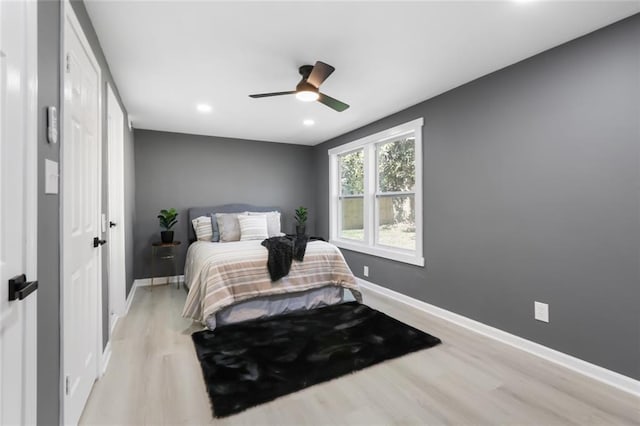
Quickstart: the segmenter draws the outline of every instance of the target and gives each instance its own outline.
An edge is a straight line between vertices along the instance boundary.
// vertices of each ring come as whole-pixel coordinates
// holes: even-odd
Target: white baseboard
[[[100,362],[100,377],[102,377],[106,371],[107,368],[111,358],[112,353],[111,346],[111,342],[109,341],[106,346],[102,354]]]
[[[110,327],[109,333],[109,337],[111,337],[120,318],[120,316],[114,314],[115,318],[111,324]],[[126,316],[126,313],[125,314]]]
[[[130,309],[132,303],[134,299],[138,284],[137,280],[134,280],[133,284],[129,293],[127,297],[126,303],[126,307],[124,315],[126,316],[128,313]]]
[[[640,381],[634,379],[542,345],[449,311],[356,277],[360,286],[364,289],[392,299],[472,331],[501,342],[539,357],[629,393],[640,397]]]
[[[101,356],[100,363],[100,378],[105,373],[109,363],[112,354],[111,345],[111,341],[110,338]],[[123,316],[126,316],[128,313],[133,300],[134,299],[137,286],[137,283],[134,281],[126,301],[126,307]],[[118,322],[121,317],[117,315],[115,319],[110,326],[109,339],[112,335]]]
[[[176,275],[178,276],[153,277],[154,286],[158,285],[175,284],[178,282],[184,282],[184,275]],[[134,282],[134,286],[140,287],[143,286],[151,286],[152,278],[145,278],[141,279],[136,279]]]

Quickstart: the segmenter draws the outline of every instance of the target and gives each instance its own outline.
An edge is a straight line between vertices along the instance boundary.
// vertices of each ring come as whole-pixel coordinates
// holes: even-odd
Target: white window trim
[[[420,118],[328,150],[329,160],[330,220],[330,242],[338,247],[419,266],[424,266],[423,247],[423,228],[422,201],[423,191],[422,166],[423,162],[422,147],[422,128],[424,124],[424,119]],[[377,233],[376,220],[376,180],[377,174],[365,171],[375,169],[375,145],[408,133],[413,133],[415,138],[415,211],[416,245],[415,251],[405,250],[393,247],[381,245],[374,245],[374,238]],[[364,208],[364,242],[339,237],[340,222],[339,209],[339,196],[340,192],[338,174],[338,156],[362,148],[365,152]]]

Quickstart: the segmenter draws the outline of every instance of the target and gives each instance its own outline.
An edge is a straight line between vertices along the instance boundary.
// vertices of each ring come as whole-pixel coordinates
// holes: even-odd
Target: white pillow
[[[238,215],[245,215],[248,213],[245,212],[241,213],[216,213],[216,218],[218,225],[220,236],[220,242],[224,242],[239,241],[241,236],[240,228],[238,220]]]
[[[210,216],[201,216],[192,220],[192,223],[195,234],[198,241],[212,241],[213,236],[213,232],[211,218]]]
[[[266,216],[267,225],[268,237],[280,236],[282,235],[281,230],[281,213],[278,211],[274,211],[270,212],[248,212],[249,215],[262,215]]]
[[[265,215],[239,215],[238,217],[241,233],[240,241],[253,240],[263,240],[268,238],[267,223],[267,219]]]

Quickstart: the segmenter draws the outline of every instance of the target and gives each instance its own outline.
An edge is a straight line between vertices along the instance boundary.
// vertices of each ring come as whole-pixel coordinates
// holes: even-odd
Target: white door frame
[[[109,318],[110,323],[109,332],[111,334],[118,318],[124,315],[126,308],[126,282],[125,249],[124,192],[124,149],[125,115],[119,103],[111,86],[107,82],[107,122],[108,128],[107,133],[108,155],[108,191],[109,207],[108,222],[115,221],[115,228],[111,228],[109,233],[110,239],[108,246],[109,254]],[[118,237],[114,237],[114,233],[118,233]]]
[[[27,85],[29,92],[28,102],[27,143],[26,153],[25,208],[24,214],[26,227],[25,231],[26,265],[26,273],[30,280],[37,280],[38,226],[38,125],[38,82],[37,78],[38,66],[38,45],[37,41],[38,35],[38,11],[37,2],[27,2],[26,6],[28,26],[28,32],[31,36],[28,42],[27,67]],[[36,331],[36,340],[30,345],[28,341],[26,349],[28,363],[36,366],[33,370],[26,372],[25,383],[30,390],[32,401],[25,401],[26,417],[26,422],[36,424],[37,419],[37,304],[31,317]]]
[[[24,215],[27,226],[26,233],[26,251],[29,255],[26,260],[27,266],[27,274],[37,281],[37,257],[38,237],[37,233],[38,217],[38,142],[37,131],[39,127],[38,116],[38,82],[37,78],[38,62],[38,30],[38,9],[37,2],[27,2],[27,9],[28,31],[31,36],[28,42],[27,67],[29,98],[27,132],[28,140],[26,152],[27,163],[25,188],[26,208]]]
[[[60,187],[64,188],[63,182],[65,178],[64,165],[65,136],[64,131],[65,109],[64,105],[66,62],[66,44],[65,35],[67,31],[67,25],[72,25],[98,74],[98,107],[97,111],[98,167],[97,176],[98,190],[96,195],[98,204],[96,222],[100,231],[102,227],[102,119],[102,70],[81,25],[69,0],[64,0],[61,5],[60,52],[60,92],[62,96],[59,116],[61,140],[60,153],[61,164],[60,171]],[[61,368],[60,381],[60,424],[67,424],[65,409],[66,402],[65,355],[64,293],[65,289],[64,272],[64,261],[62,261],[60,271],[60,320],[61,324],[60,331],[60,364]],[[102,346],[102,248],[99,248],[97,259],[97,279],[96,304],[97,308],[96,315],[96,337],[95,375],[96,379],[102,375],[100,357],[103,353]],[[60,242],[60,258],[64,260],[65,248],[63,242],[63,234],[64,202],[65,196],[64,191],[60,191],[60,231],[61,235]]]
[[[24,207],[23,211],[24,223],[25,274],[30,281],[37,280],[38,212],[38,142],[37,131],[39,127],[38,118],[38,82],[37,78],[38,64],[38,27],[37,18],[38,6],[37,2],[25,2],[24,9],[26,42],[24,80],[20,83],[26,92],[26,101],[24,130],[25,134],[24,167]],[[33,328],[34,336],[24,340],[25,365],[29,366],[23,373],[25,399],[20,401],[23,412],[23,420],[25,424],[36,424],[37,418],[37,292],[21,303],[28,302],[34,306],[25,306],[25,315],[26,327]],[[0,67],[5,67],[4,60],[4,53],[0,50]],[[2,386],[0,386],[0,410],[3,403]],[[0,355],[2,350],[3,341],[0,337]],[[6,298],[8,294],[0,294],[0,297]]]

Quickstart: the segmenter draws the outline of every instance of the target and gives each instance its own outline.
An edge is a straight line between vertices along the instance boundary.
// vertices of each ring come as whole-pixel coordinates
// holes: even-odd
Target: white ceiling
[[[492,1],[388,2],[370,1],[348,2],[252,2],[120,1],[86,0],[86,6],[124,103],[136,128],[279,142],[314,145],[398,111],[477,78],[602,27],[640,11],[640,1]],[[316,102],[304,104],[292,96],[258,99],[249,99],[248,94],[293,90],[299,80],[298,67],[318,60],[331,64],[337,69],[321,87],[322,92],[352,105],[346,112],[338,113]],[[214,108],[208,115],[197,112],[197,103],[208,103]],[[316,123],[312,128],[302,125],[303,119],[313,119]]]

